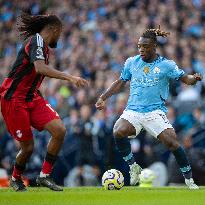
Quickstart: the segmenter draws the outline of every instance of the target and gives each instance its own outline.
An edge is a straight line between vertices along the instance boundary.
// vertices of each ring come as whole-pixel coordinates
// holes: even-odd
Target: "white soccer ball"
[[[109,169],[111,170],[108,170],[103,174],[102,179],[102,185],[105,190],[116,190],[116,189],[118,190],[122,188],[124,184],[124,178],[122,174],[119,170],[113,169]]]

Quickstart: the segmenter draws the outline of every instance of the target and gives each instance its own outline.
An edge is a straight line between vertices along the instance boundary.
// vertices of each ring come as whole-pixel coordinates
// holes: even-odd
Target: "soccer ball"
[[[144,168],[139,176],[140,178],[140,187],[152,187],[153,185],[152,186],[153,181],[156,177],[155,173],[151,170],[146,168],[145,170]]]
[[[115,169],[112,169],[108,170],[103,174],[102,179],[102,185],[105,190],[113,190],[117,189],[118,190],[122,188],[124,184],[124,178],[121,172]]]

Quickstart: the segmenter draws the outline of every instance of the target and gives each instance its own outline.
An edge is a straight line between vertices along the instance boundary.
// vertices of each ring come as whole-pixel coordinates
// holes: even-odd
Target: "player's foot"
[[[14,191],[16,191],[20,192],[27,191],[26,187],[21,179],[17,179],[19,180],[15,179],[17,180],[10,179],[10,187],[12,187]]]
[[[188,187],[190,189],[199,189],[199,188],[194,182],[193,178],[189,178],[191,179],[185,179],[185,183]]]
[[[136,162],[131,165],[130,166],[130,172],[129,170],[130,176],[130,185],[134,186],[138,183],[139,183],[140,178],[139,177],[140,174],[142,170],[142,169]]]
[[[63,188],[57,185],[49,176],[43,177],[38,176],[36,180],[36,183],[41,186],[47,187],[52,190],[55,191],[63,191]]]

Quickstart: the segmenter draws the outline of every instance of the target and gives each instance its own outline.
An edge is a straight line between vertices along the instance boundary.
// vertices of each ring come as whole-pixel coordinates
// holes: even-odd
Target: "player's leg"
[[[37,183],[43,186],[45,186],[55,191],[63,191],[63,190],[60,186],[56,185],[54,181],[50,178],[50,175],[52,171],[54,164],[57,158],[59,152],[63,143],[66,132],[66,130],[64,126],[62,121],[59,119],[55,119],[50,122],[46,124],[44,128],[49,131],[50,135],[51,133],[51,138],[48,144],[47,148],[47,152],[43,163],[42,168],[40,175],[37,179]]]
[[[114,138],[115,140],[116,146],[121,154],[123,158],[128,164],[130,168],[130,184],[132,185],[136,185],[139,181],[139,175],[141,172],[141,167],[137,164],[136,163],[132,153],[131,148],[130,142],[128,138],[128,136],[135,136],[140,132],[141,128],[141,127],[137,122],[136,118],[131,116],[125,111],[121,117],[117,121],[114,126],[113,131]]]
[[[174,155],[182,173],[186,180],[185,179],[186,185],[189,181],[190,183],[190,188],[197,188],[197,187],[194,183],[192,177],[191,168],[186,156],[184,149],[181,147],[177,139],[176,134],[172,126],[169,122],[164,112],[160,111],[161,110],[157,110],[152,112],[144,114],[143,126],[145,129],[147,131],[153,136],[159,139]]]
[[[66,130],[64,126],[62,121],[56,111],[52,108],[50,104],[42,98],[42,99],[36,101],[31,114],[31,118],[32,126],[40,131],[43,130],[47,130],[51,135],[51,137],[47,147],[47,150],[45,158],[42,167],[42,171],[41,169],[40,175],[37,179],[37,183],[43,186],[45,186],[53,190],[58,191],[62,191],[63,189],[55,184],[51,178],[50,177],[54,164],[56,160],[61,147],[63,143],[66,132]]]
[[[64,138],[66,133],[66,129],[63,123],[60,119],[55,119],[50,122],[46,124],[44,128],[51,134],[51,137],[47,147],[47,153],[43,164],[42,171],[43,174],[50,175],[52,171],[53,166],[57,158],[59,152],[64,141]]]
[[[185,179],[185,182],[190,189],[198,189],[198,187],[194,182],[192,178],[192,170],[190,164],[188,160],[185,152],[181,145],[179,143],[176,136],[175,130],[170,128],[163,131],[163,132],[159,134],[158,139],[173,153],[183,175]]]
[[[19,141],[20,149],[16,157],[16,161],[13,169],[12,176],[10,182],[10,186],[16,191],[24,191],[26,190],[25,186],[22,181],[21,177],[26,167],[26,164],[29,160],[33,152],[34,144],[34,142],[32,138],[31,140],[23,141]]]
[[[15,191],[24,191],[26,190],[22,180],[21,177],[28,161],[33,151],[34,144],[31,131],[29,113],[27,109],[27,105],[23,102],[20,102],[8,101],[2,98],[1,101],[1,111],[6,124],[8,130],[14,139],[18,141],[20,146],[20,150],[17,155],[16,157],[16,161],[14,165],[13,171],[10,183],[10,187],[11,185]]]
[[[115,143],[124,160],[130,165],[132,165],[135,161],[135,160],[131,151],[131,147],[130,142],[128,138],[128,136],[131,136],[136,134],[135,127],[130,123],[126,120],[122,118],[120,118],[115,124],[113,130],[113,132]]]

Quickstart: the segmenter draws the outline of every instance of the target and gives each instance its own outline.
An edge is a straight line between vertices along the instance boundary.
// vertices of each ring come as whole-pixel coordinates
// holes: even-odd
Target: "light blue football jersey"
[[[184,75],[184,71],[178,68],[175,62],[167,59],[159,55],[157,59],[150,63],[144,62],[138,54],[137,56],[131,57],[126,60],[124,67],[121,73],[120,79],[124,81],[130,81],[130,93],[127,105],[125,110],[131,110],[142,113],[146,112],[150,112],[158,109],[167,112],[167,109],[165,105],[165,101],[167,100],[169,93],[169,83],[170,79],[174,79],[178,80],[182,76]]]

